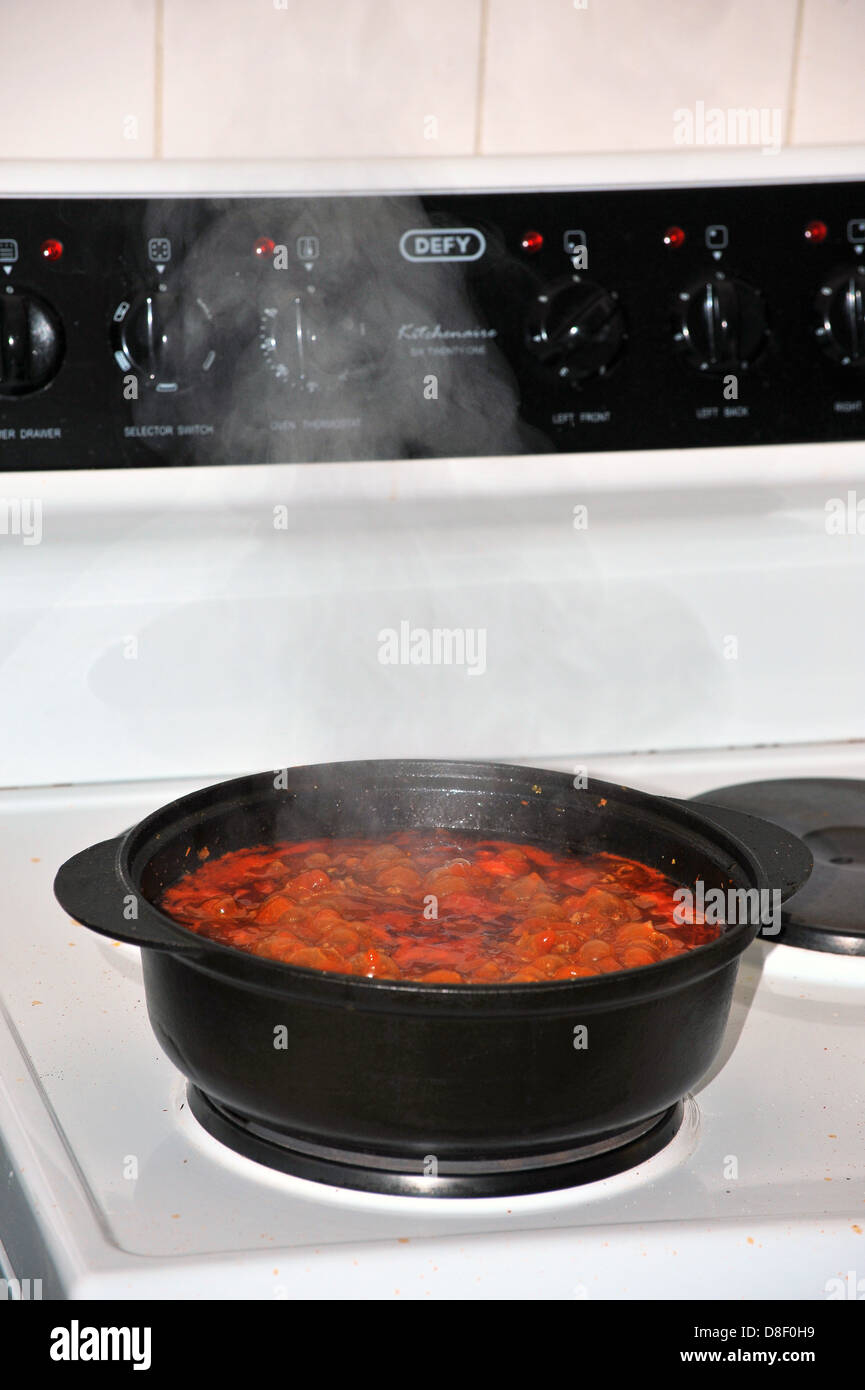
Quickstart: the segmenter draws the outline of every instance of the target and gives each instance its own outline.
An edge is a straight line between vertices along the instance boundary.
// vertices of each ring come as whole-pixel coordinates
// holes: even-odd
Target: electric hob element
[[[865,781],[841,778],[792,778],[732,785],[701,794],[696,800],[716,804],[769,820],[799,836],[813,855],[814,865],[809,880],[783,905],[780,934],[774,939],[787,945],[847,955],[865,956]]]
[[[618,1134],[559,1153],[482,1162],[453,1162],[418,1159],[414,1161],[307,1144],[233,1113],[190,1085],[188,1095],[192,1112],[209,1134],[238,1153],[280,1171],[308,1180],[365,1191],[408,1196],[476,1197],[505,1196],[558,1190],[611,1177],[637,1167],[665,1147],[677,1134],[685,1112],[682,1101]]]

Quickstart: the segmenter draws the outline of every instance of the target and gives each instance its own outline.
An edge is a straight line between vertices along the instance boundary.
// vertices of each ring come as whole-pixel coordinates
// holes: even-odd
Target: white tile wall
[[[862,56],[865,51],[865,0],[529,0],[323,0],[74,0],[5,0],[0,18],[0,159],[171,157],[232,158],[545,153],[676,148],[674,111],[751,107],[781,113],[785,139],[801,144],[865,143]]]
[[[804,0],[796,83],[792,142],[798,144],[865,142],[865,5],[865,0]]]
[[[692,0],[589,0],[583,9],[570,0],[489,0],[482,141],[482,153],[575,152],[676,148],[674,113],[677,109],[748,108],[781,109],[782,131],[787,106],[794,47],[796,7],[790,0],[720,0],[695,4]]]
[[[154,156],[155,32],[156,0],[33,0],[5,0],[0,9],[0,158],[148,158]]]
[[[171,157],[301,157],[471,154],[475,148],[481,20],[480,0],[439,0],[433,5],[394,0],[260,0],[255,4],[233,0],[164,0],[164,155]]]

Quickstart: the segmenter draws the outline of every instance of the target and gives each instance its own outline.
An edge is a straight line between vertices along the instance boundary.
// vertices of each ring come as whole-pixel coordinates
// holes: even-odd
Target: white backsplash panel
[[[26,490],[41,510],[41,540],[10,534],[0,537],[3,594],[0,698],[5,734],[0,755],[0,786],[225,773],[344,758],[399,756],[566,759],[602,753],[851,739],[865,737],[865,646],[861,633],[865,535],[856,534],[855,499],[863,495],[863,447],[853,444],[735,451],[735,460],[712,451],[546,458],[27,475],[5,475],[0,493],[10,499]],[[826,508],[842,507],[846,530],[833,534]]]

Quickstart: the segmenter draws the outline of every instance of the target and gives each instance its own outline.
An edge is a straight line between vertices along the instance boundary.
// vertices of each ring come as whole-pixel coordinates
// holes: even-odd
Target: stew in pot
[[[722,928],[699,920],[677,923],[674,881],[640,863],[605,852],[584,856],[447,830],[409,830],[378,838],[333,838],[255,846],[210,859],[206,850],[199,851],[200,862],[163,893],[159,906],[180,924],[209,938],[265,958],[297,966],[358,976],[447,984],[561,981],[653,964],[716,938]]]

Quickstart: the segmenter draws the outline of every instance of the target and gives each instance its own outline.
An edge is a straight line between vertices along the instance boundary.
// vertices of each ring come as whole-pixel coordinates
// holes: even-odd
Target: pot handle
[[[781,900],[785,901],[801,888],[810,876],[813,866],[813,857],[803,841],[790,832],[770,821],[695,798],[691,801],[682,803],[740,841],[763,863],[781,894]]]
[[[119,854],[126,834],[98,843],[76,854],[62,865],[54,880],[54,893],[62,908],[77,922],[112,939],[143,947],[179,951],[201,950],[201,943],[181,925],[171,926],[144,898],[130,890],[121,877],[118,864]]]

